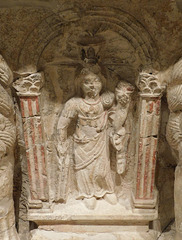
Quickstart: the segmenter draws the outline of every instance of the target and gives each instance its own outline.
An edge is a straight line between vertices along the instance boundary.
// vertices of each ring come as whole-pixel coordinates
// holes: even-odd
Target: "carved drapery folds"
[[[47,192],[47,176],[45,158],[45,150],[42,129],[41,117],[39,103],[40,88],[41,88],[43,81],[43,77],[42,73],[33,73],[31,74],[24,74],[12,85],[17,91],[17,93],[20,99],[20,103],[21,113],[23,121],[24,134],[27,160],[28,164],[28,170],[30,185],[30,199],[29,206],[34,208],[38,208],[42,206],[41,201],[39,200],[45,201],[48,199]]]
[[[166,131],[166,136],[169,144],[174,151],[176,151],[178,160],[176,169],[175,170],[174,194],[175,206],[175,215],[176,235],[175,240],[179,240],[182,239],[182,201],[181,203],[182,195],[182,136],[182,120],[181,122],[182,116],[182,60],[181,58],[174,66],[171,72],[171,76],[168,82],[167,91],[167,98],[168,104],[170,111],[170,113]]]
[[[13,192],[13,180],[14,158],[14,145],[16,138],[16,132],[14,118],[14,109],[13,104],[10,93],[9,85],[12,81],[12,73],[4,59],[0,55],[0,239],[5,240],[18,240],[19,238],[15,229],[14,206],[12,194]]]
[[[140,91],[139,94],[140,98],[139,103],[139,110],[138,131],[136,151],[136,183],[134,191],[134,206],[137,208],[153,208],[156,206],[157,196],[155,185],[155,179],[156,157],[157,149],[158,135],[160,116],[161,98],[164,88],[165,87],[161,85],[157,74],[155,72],[154,74],[145,72],[141,72],[137,80],[137,85]]]
[[[125,123],[127,119],[129,111],[131,107],[131,95],[135,88],[130,84],[124,81],[120,81],[117,86],[114,93],[107,91],[100,94],[103,84],[99,74],[94,72],[95,68],[83,68],[78,76],[80,80],[80,87],[83,92],[83,97],[74,97],[67,101],[60,115],[57,127],[57,157],[59,166],[58,195],[57,201],[67,203],[73,197],[78,200],[83,200],[87,208],[94,210],[100,199],[113,205],[117,204],[116,183],[112,177],[112,170],[114,175],[124,174],[126,170],[127,160],[127,147],[129,139]],[[70,170],[73,174],[77,183],[72,193],[68,188],[70,184]],[[72,120],[76,120],[76,128],[74,134],[70,136],[68,134],[68,129]],[[114,148],[115,155],[112,160],[109,153]],[[111,169],[111,161],[115,162],[115,168]],[[74,164],[72,172],[72,164]],[[112,149],[110,143],[113,147]]]

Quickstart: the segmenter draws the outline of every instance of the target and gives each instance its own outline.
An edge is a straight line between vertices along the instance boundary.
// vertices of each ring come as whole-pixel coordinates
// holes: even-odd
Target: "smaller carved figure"
[[[124,125],[127,118],[128,113],[131,100],[131,95],[134,91],[134,87],[130,84],[126,82],[122,81],[120,81],[115,90],[115,94],[117,103],[115,107],[114,106],[113,125],[113,130],[111,133],[111,141],[113,145],[116,150],[116,161],[117,159],[116,169],[118,174],[123,174],[126,168],[126,163],[127,143],[128,139],[126,135],[126,130]]]

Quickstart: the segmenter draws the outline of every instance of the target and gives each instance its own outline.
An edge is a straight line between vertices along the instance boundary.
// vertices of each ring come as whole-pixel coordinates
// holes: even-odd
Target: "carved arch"
[[[65,29],[64,28],[68,29],[71,24],[79,25],[86,22],[88,26],[93,22],[102,24],[106,24],[111,30],[117,33],[128,41],[135,50],[139,52],[139,58],[143,64],[148,64],[153,60],[157,59],[157,48],[152,38],[149,33],[145,28],[138,20],[128,13],[121,10],[112,8],[104,7],[95,7],[90,10],[86,10],[83,14],[83,11],[81,14],[72,10],[66,10],[57,14],[53,14],[43,20],[29,35],[25,41],[23,45],[18,58],[17,69],[21,69],[24,66],[34,65],[35,67],[39,65],[38,64],[40,58],[45,49],[50,43],[53,40],[57,37],[62,35]],[[67,15],[68,12],[69,18],[63,16]]]

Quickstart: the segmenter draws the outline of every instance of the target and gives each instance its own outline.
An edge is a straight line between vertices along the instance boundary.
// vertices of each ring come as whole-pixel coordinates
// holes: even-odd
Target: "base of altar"
[[[151,240],[156,239],[157,233],[154,231],[149,230],[149,222],[150,222],[158,218],[157,209],[133,209],[127,202],[119,203],[112,205],[107,202],[103,199],[97,201],[96,209],[90,211],[84,204],[83,200],[71,201],[66,204],[51,204],[51,208],[49,209],[45,206],[41,209],[30,209],[28,213],[28,220],[34,222],[38,225],[38,229],[32,231],[32,236],[31,240],[37,240],[41,239],[48,240],[54,239],[59,240],[116,240]]]

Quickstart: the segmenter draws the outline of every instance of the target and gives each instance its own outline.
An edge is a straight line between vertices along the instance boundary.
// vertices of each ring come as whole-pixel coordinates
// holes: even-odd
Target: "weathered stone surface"
[[[114,187],[113,191],[117,198],[117,205],[106,204],[104,198],[95,200],[101,211],[104,206],[110,210],[109,220],[112,226],[112,214],[121,211],[120,220],[125,219],[129,211],[130,220],[136,220],[135,216],[141,213],[141,219],[145,219],[144,209],[151,214],[150,220],[156,219],[158,211],[156,181],[159,192],[159,216],[157,228],[162,230],[174,217],[173,210],[173,191],[174,169],[179,159],[178,155],[179,137],[177,131],[173,126],[179,125],[181,115],[176,112],[181,110],[180,88],[181,84],[181,71],[180,62],[173,67],[182,55],[181,47],[182,35],[182,21],[181,4],[179,0],[156,0],[152,1],[144,0],[115,0],[111,1],[93,0],[88,1],[72,0],[68,1],[60,0],[25,0],[8,0],[0,3],[1,26],[0,31],[0,50],[14,73],[14,86],[18,92],[24,93],[18,98],[14,90],[13,95],[16,99],[16,113],[17,137],[15,169],[15,200],[17,223],[20,233],[29,232],[26,210],[27,202],[33,209],[28,213],[29,220],[33,219],[41,224],[40,220],[45,221],[47,216],[55,220],[65,219],[62,213],[72,206],[77,206],[84,216],[84,222],[88,217],[97,218],[97,213],[88,215],[88,209],[82,204],[82,200],[75,200],[79,181],[75,176],[74,154],[72,158],[68,184],[64,185],[66,171],[62,169],[57,158],[56,139],[58,120],[70,99],[80,94],[80,85],[77,81],[77,77],[82,68],[91,62],[99,64],[101,73],[104,77],[102,89],[99,94],[104,100],[103,106],[108,105],[108,100],[114,96],[113,112],[118,110],[113,119],[114,125],[107,127],[117,131],[110,135],[111,143],[106,145],[110,162],[108,170],[111,174]],[[119,82],[138,86],[143,95],[136,90],[129,97],[130,106],[124,109],[119,102],[115,91]],[[9,106],[4,110],[4,104],[12,102],[6,96],[6,90],[1,91],[2,100],[0,104],[0,111],[8,119]],[[173,128],[173,141],[169,140],[172,152],[166,140],[166,125],[168,118]],[[71,122],[68,129],[68,137],[72,137],[75,132],[75,124],[80,125],[79,121]],[[60,196],[64,186],[66,194],[73,202],[62,203]],[[121,88],[121,97],[125,102],[128,93]],[[165,103],[165,83],[168,85],[167,95],[169,106]],[[7,84],[7,76],[3,71],[2,86]],[[40,72],[44,73],[45,80],[44,84],[39,81]],[[134,84],[138,78],[142,84]],[[114,210],[109,206],[119,206]],[[35,108],[38,101],[39,111]],[[69,212],[69,217],[73,218],[73,214]],[[155,169],[158,173],[155,179]],[[91,176],[90,183],[95,178]],[[29,194],[29,200],[24,196]],[[160,98],[163,90],[164,97]],[[18,109],[22,110],[21,117]],[[116,236],[108,235],[111,239]],[[21,239],[27,238],[24,234]],[[171,81],[175,80],[174,86]],[[78,218],[79,213],[75,210]],[[171,112],[169,118],[169,108]],[[137,197],[139,202],[135,201]]]
[[[169,119],[168,122],[166,136],[167,134],[167,139],[172,148],[176,151],[177,151],[178,157],[177,166],[175,170],[175,176],[174,193],[175,209],[175,213],[176,231],[177,231],[175,239],[177,240],[181,238],[182,236],[182,215],[181,217],[182,209],[181,199],[182,195],[181,186],[182,170],[182,166],[181,157],[182,159],[181,150],[181,112],[182,107],[181,104],[181,84],[182,76],[181,74],[182,60],[179,60],[174,66],[172,70],[170,82],[169,82],[167,90],[167,98],[170,111]]]
[[[16,138],[16,131],[14,119],[14,108],[12,98],[9,87],[13,79],[12,77],[12,73],[10,69],[5,61],[1,55],[0,57],[0,93],[1,91],[0,98],[0,157],[0,239],[4,240],[8,240],[13,239],[18,240],[19,238],[16,231],[15,226],[14,206],[13,199],[13,180],[14,158],[14,146]]]
[[[117,239],[124,240],[153,240],[157,238],[157,233],[152,231],[148,233],[143,232],[143,233],[130,232],[130,233],[126,231],[127,232],[117,233],[118,232],[112,233],[106,233],[94,234],[96,233],[85,234],[65,233],[60,233],[51,231],[35,230],[32,233],[32,240],[50,240],[54,238],[56,240],[63,240],[61,239],[68,240],[73,240],[71,239],[78,240],[119,240]]]

